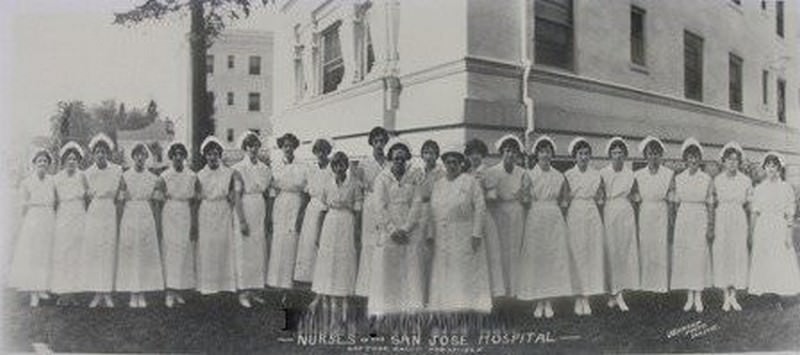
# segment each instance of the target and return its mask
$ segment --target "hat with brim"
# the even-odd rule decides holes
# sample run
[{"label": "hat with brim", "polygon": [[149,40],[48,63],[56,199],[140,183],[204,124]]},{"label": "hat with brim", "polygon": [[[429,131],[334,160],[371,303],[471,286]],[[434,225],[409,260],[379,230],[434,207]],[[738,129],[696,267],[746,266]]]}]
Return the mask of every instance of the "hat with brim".
[{"label": "hat with brim", "polygon": [[647,136],[639,143],[638,148],[639,151],[641,155],[644,155],[645,150],[648,145],[652,142],[654,142],[660,146],[662,150],[662,153],[666,153],[666,148],[664,144],[659,138],[652,136]]},{"label": "hat with brim", "polygon": [[535,154],[537,149],[541,143],[545,142],[549,142],[553,150],[553,154],[557,153],[556,152],[556,145],[553,139],[550,137],[546,135],[542,135],[535,140],[531,148],[531,152]]},{"label": "hat with brim", "polygon": [[741,146],[736,142],[735,141],[731,141],[724,145],[721,149],[719,153],[719,159],[722,160],[726,157],[724,155],[727,150],[732,149],[739,152],[740,158],[743,161],[745,158],[745,153]]},{"label": "hat with brim", "polygon": [[612,146],[616,144],[616,142],[620,142],[625,148],[626,152],[626,154],[629,154],[629,147],[627,143],[622,137],[617,136],[610,138],[606,145],[605,150],[606,155],[610,155],[611,150]]},{"label": "hat with brim", "polygon": [[67,151],[72,150],[76,151],[78,154],[80,159],[82,159],[85,155],[85,153],[83,149],[80,145],[73,141],[70,141],[63,145],[59,151],[59,156],[63,158]]},{"label": "hat with brim", "polygon": [[684,155],[686,151],[689,147],[695,146],[697,147],[699,151],[701,156],[705,153],[702,146],[698,140],[693,137],[690,137],[685,140],[684,141],[681,147],[681,155]]},{"label": "hat with brim", "polygon": [[212,135],[210,135],[205,138],[201,145],[200,150],[201,154],[205,154],[206,148],[207,148],[211,145],[217,145],[219,148],[221,152],[223,152],[225,148],[221,141],[219,139]]},{"label": "hat with brim", "polygon": [[498,139],[495,143],[495,148],[498,152],[506,141],[511,140],[515,142],[518,146],[521,152],[523,149],[524,145],[522,142],[516,135],[512,134],[507,134]]},{"label": "hat with brim", "polygon": [[88,147],[90,151],[94,151],[96,145],[102,142],[108,145],[109,150],[113,150],[115,146],[113,142],[110,137],[109,137],[104,133],[97,133],[90,141]]},{"label": "hat with brim", "polygon": [[782,154],[775,151],[769,151],[764,155],[762,159],[761,164],[762,168],[765,165],[766,161],[769,156],[774,156],[778,161],[782,168],[783,167],[785,166],[785,158]]},{"label": "hat with brim", "polygon": [[584,142],[591,147],[591,146],[588,141],[583,137],[580,136],[575,138],[569,143],[568,147],[568,151],[570,155],[574,155],[575,154],[574,150],[577,145],[581,142]]}]

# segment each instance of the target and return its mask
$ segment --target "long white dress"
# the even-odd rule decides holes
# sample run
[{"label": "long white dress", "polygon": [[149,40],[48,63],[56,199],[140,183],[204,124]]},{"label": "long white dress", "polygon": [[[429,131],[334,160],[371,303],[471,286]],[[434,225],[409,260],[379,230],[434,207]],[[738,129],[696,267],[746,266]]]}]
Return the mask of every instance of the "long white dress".
[{"label": "long white dress", "polygon": [[66,171],[62,171],[54,177],[58,203],[56,214],[55,232],[53,240],[53,252],[51,290],[55,293],[71,293],[83,291],[79,276],[81,272],[81,251],[84,240],[86,210],[85,206],[86,186],[86,179],[82,172],[77,171],[70,177]]},{"label": "long white dress", "polygon": [[720,288],[733,287],[740,289],[747,288],[747,283],[749,267],[749,256],[747,243],[748,231],[747,216],[743,205],[752,198],[752,184],[750,179],[739,171],[732,178],[724,171],[714,178],[714,189],[716,193],[717,204],[714,228],[715,237],[712,246],[712,255],[713,285]]},{"label": "long white dress", "polygon": [[710,252],[707,237],[708,216],[706,203],[708,195],[711,179],[708,174],[699,170],[691,175],[688,169],[676,176],[675,191],[679,205],[675,222],[673,249],[673,257],[670,288],[674,290],[686,289],[691,290],[701,290],[711,285],[711,267]]},{"label": "long white dress", "polygon": [[[420,312],[424,307],[424,232],[420,214],[421,190],[423,178],[421,169],[409,169],[398,182],[390,169],[384,169],[373,182],[373,195],[377,199],[376,210],[376,224],[379,232],[373,255],[370,285],[370,291],[368,295],[368,313],[375,315]],[[389,236],[398,229],[406,229],[409,238],[407,244],[398,244]]]},{"label": "long white dress", "polygon": [[[484,218],[483,233],[485,239],[488,262],[490,283],[493,297],[497,297],[508,296],[506,285],[503,275],[503,269],[502,246],[498,233],[498,229],[491,213],[486,213]],[[483,190],[485,197],[488,192],[496,189],[497,181],[486,174],[486,169],[483,163],[472,171],[472,176],[476,178]]]},{"label": "long white dress", "polygon": [[660,166],[654,175],[647,167],[637,170],[634,174],[641,199],[639,210],[639,232],[641,275],[641,289],[645,291],[658,292],[668,292],[668,242],[667,238],[668,228],[668,208],[666,200],[674,172],[665,166]]},{"label": "long white dress", "polygon": [[106,168],[100,169],[95,165],[85,171],[91,201],[87,210],[83,243],[81,253],[81,271],[80,275],[83,291],[98,292],[111,292],[114,285],[118,233],[117,214],[117,207],[115,203],[122,175],[122,169],[117,165],[109,163]]},{"label": "long white dress", "polygon": [[604,251],[604,229],[596,203],[594,199],[601,182],[601,176],[599,172],[589,167],[583,172],[576,166],[566,172],[565,176],[569,184],[572,196],[566,219],[573,265],[572,281],[575,295],[588,296],[605,292]]},{"label": "long white dress", "polygon": [[186,167],[180,173],[171,167],[162,173],[162,178],[164,182],[166,199],[162,213],[162,222],[163,238],[161,242],[162,254],[165,272],[165,283],[167,288],[174,289],[191,289],[196,287],[195,261],[196,243],[191,240],[191,199],[195,198],[197,179],[196,174]]},{"label": "long white dress", "polygon": [[752,211],[758,215],[755,219],[755,226],[753,234],[751,267],[749,278],[749,293],[757,295],[768,293],[783,295],[796,295],[800,293],[800,272],[796,253],[793,243],[786,244],[787,238],[791,240],[792,229],[788,227],[788,221],[794,217],[795,209],[794,191],[790,185],[783,181],[773,181],[765,180],[754,189]]},{"label": "long white dress", "polygon": [[[446,171],[442,166],[437,164],[431,171],[425,171],[424,167],[421,168],[423,177],[420,186],[420,198],[419,221],[424,240],[433,235],[435,227],[431,215],[430,200],[434,183],[446,175]],[[433,250],[424,243],[422,249],[423,253],[422,257],[423,269],[423,295],[427,303],[428,290],[430,286],[430,276]]]},{"label": "long white dress", "polygon": [[484,239],[477,251],[472,250],[472,236],[482,237],[484,216],[486,211],[483,193],[479,183],[471,176],[462,173],[452,181],[446,178],[440,180],[435,183],[431,200],[432,212],[435,225],[434,246],[430,294],[428,308],[435,312],[473,311],[487,313],[491,311],[492,306],[488,267]]},{"label": "long white dress", "polygon": [[242,193],[241,202],[249,229],[249,236],[242,235],[238,217],[234,214],[234,252],[236,272],[237,289],[243,290],[248,289],[263,288],[266,280],[267,252],[265,228],[266,206],[265,197],[271,182],[272,176],[270,168],[263,163],[257,160],[255,165],[247,156],[232,167],[240,174],[242,185],[237,187],[237,193]]},{"label": "long white dress", "polygon": [[537,165],[527,173],[531,182],[527,192],[532,198],[525,225],[525,232],[519,260],[519,274],[517,297],[523,300],[545,299],[571,295],[573,291],[571,281],[568,236],[567,227],[558,202],[561,190],[565,180],[563,174],[551,167],[548,171],[544,171]]},{"label": "long white dress", "polygon": [[628,168],[624,166],[620,172],[614,171],[613,166],[610,164],[600,171],[603,178],[606,196],[606,202],[603,210],[607,253],[609,288],[612,293],[628,290],[638,289],[640,285],[639,249],[634,211],[629,198],[634,182],[634,173]]},{"label": "long white dress", "polygon": [[364,198],[361,234],[361,249],[359,257],[359,264],[356,288],[356,295],[360,296],[367,297],[370,291],[370,284],[372,267],[371,263],[373,259],[372,255],[378,238],[379,232],[376,222],[377,198],[372,193],[374,180],[385,167],[378,163],[373,157],[369,157],[360,164],[363,194]]},{"label": "long white dress", "polygon": [[349,175],[341,185],[337,184],[332,174],[331,177],[322,188],[320,197],[324,204],[323,208],[327,210],[320,233],[319,250],[315,261],[312,282],[312,291],[320,294],[336,296],[349,296],[355,294],[356,274],[358,263],[355,245],[355,220],[354,211],[360,210],[362,202],[360,182]]},{"label": "long white dress", "polygon": [[119,242],[115,284],[115,290],[123,292],[138,292],[164,290],[163,269],[156,229],[156,224],[150,202],[157,184],[158,177],[145,169],[139,172],[132,168],[123,174],[123,178],[126,194],[130,199],[126,199],[120,224]]},{"label": "long white dress", "polygon": [[299,235],[296,225],[297,218],[300,211],[307,180],[306,173],[308,168],[296,162],[290,163],[283,162],[283,164],[277,164],[273,172],[273,187],[278,192],[275,200],[272,218],[273,224],[273,233],[267,270],[267,285],[278,288],[292,288]]},{"label": "long white dress", "polygon": [[55,183],[52,176],[45,174],[41,180],[35,172],[20,183],[20,188],[26,209],[23,219],[13,255],[8,285],[21,291],[45,291],[50,289],[51,281],[51,273],[52,251],[55,223]]},{"label": "long white dress", "polygon": [[313,279],[314,265],[317,252],[316,242],[319,237],[322,221],[324,206],[322,199],[322,191],[325,185],[333,179],[333,175],[329,164],[321,169],[317,163],[310,167],[308,175],[308,182],[306,186],[305,192],[309,194],[310,199],[305,211],[303,222],[300,233],[300,237],[295,265],[294,280],[301,282],[311,282]]},{"label": "long white dress", "polygon": [[233,235],[233,216],[231,198],[233,169],[221,165],[217,168],[212,170],[207,166],[197,173],[199,194],[201,201],[198,212],[198,238],[196,263],[197,267],[197,289],[202,295],[224,291],[234,292],[236,288],[236,277]]},{"label": "long white dress", "polygon": [[486,197],[486,205],[494,220],[501,245],[501,256],[502,260],[504,284],[506,288],[506,294],[511,295],[515,294],[518,270],[514,266],[519,264],[519,254],[524,233],[525,211],[520,199],[521,192],[528,184],[524,169],[515,165],[511,173],[506,173],[502,162],[491,167],[486,170],[487,178],[495,182],[494,189],[487,190]]}]

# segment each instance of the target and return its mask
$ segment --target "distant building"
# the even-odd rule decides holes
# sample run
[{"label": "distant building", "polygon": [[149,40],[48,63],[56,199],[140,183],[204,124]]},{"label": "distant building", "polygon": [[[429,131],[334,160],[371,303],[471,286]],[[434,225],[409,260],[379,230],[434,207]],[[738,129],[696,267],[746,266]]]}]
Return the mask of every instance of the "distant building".
[{"label": "distant building", "polygon": [[[272,126],[270,120],[273,110],[272,94],[273,90],[273,37],[271,32],[236,30],[227,30],[216,39],[208,52],[206,63],[207,79],[207,89],[211,95],[214,107],[215,135],[224,142],[232,146],[241,133],[248,130],[264,135],[271,134]],[[190,131],[187,137],[192,136]]]},{"label": "distant building", "polygon": [[678,158],[680,142],[691,135],[706,145],[706,158],[714,160],[718,151],[728,140],[739,140],[754,161],[769,149],[783,152],[791,163],[800,165],[800,109],[797,1],[670,0],[597,1],[589,0],[525,0],[509,1],[463,0],[412,1],[386,0],[285,0],[277,2],[283,19],[275,39],[275,130],[295,132],[306,141],[320,134],[334,136],[337,146],[357,154],[367,154],[366,134],[372,126],[383,126],[407,138],[417,150],[424,139],[435,138],[443,144],[460,144],[474,136],[492,142],[506,132],[549,134],[555,138],[560,154],[564,154],[569,140],[578,135],[587,136],[599,156],[607,139],[618,134],[627,138],[633,147],[646,135],[660,136],[668,145],[667,157]]}]

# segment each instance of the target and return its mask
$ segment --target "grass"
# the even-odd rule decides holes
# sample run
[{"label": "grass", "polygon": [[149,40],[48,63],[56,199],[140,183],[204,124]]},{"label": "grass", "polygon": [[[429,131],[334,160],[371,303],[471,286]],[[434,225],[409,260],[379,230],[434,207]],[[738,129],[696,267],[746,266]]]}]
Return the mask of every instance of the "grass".
[{"label": "grass", "polygon": [[[356,353],[367,348],[354,348],[343,345],[301,346],[297,342],[293,331],[283,330],[285,317],[278,292],[267,292],[266,304],[249,309],[240,308],[233,295],[203,296],[192,295],[185,307],[170,309],[164,307],[160,295],[147,295],[150,307],[145,309],[129,309],[121,296],[116,296],[117,307],[112,309],[89,309],[85,307],[57,307],[49,303],[37,308],[27,307],[27,297],[6,290],[2,313],[5,336],[3,352],[33,351],[32,343],[44,343],[56,352],[131,352],[292,353]],[[605,299],[598,297],[593,300],[594,317],[577,317],[572,314],[570,300],[556,302],[556,317],[548,320],[533,318],[530,305],[519,301],[503,301],[497,307],[499,316],[511,319],[506,334],[517,332],[550,333],[556,342],[548,344],[479,345],[477,333],[467,337],[470,348],[451,346],[448,351],[470,350],[491,353],[527,354],[533,352],[727,352],[781,350],[800,350],[800,300],[796,297],[779,300],[775,297],[740,297],[745,311],[725,313],[720,310],[721,292],[706,292],[705,297],[707,308],[703,314],[682,312],[683,293],[660,295],[636,293],[627,296],[632,311],[623,313],[605,308]],[[311,295],[305,291],[299,291],[290,297],[290,307],[298,308],[310,301]],[[384,341],[374,343],[379,349],[393,350],[391,340],[387,336]],[[707,334],[682,332],[675,329],[693,325],[696,332],[705,329]],[[443,350],[423,346],[409,349],[426,351]],[[426,334],[422,336],[423,345],[431,338]]]}]

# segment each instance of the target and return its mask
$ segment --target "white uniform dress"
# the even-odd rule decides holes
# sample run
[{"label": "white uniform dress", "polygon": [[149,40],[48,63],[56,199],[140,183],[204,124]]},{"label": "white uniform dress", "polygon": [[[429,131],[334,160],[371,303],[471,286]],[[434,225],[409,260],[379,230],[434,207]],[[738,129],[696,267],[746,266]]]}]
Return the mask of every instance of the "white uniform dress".
[{"label": "white uniform dress", "polygon": [[765,180],[754,189],[752,213],[757,213],[753,235],[751,267],[749,278],[749,293],[758,295],[768,293],[783,295],[797,295],[800,291],[800,274],[796,252],[792,243],[786,245],[787,238],[791,239],[792,230],[788,226],[787,216],[793,218],[795,211],[794,191],[790,185],[783,181],[773,181]]},{"label": "white uniform dress", "polygon": [[[430,200],[434,183],[445,176],[446,172],[442,166],[437,164],[432,170],[426,171],[421,167],[423,176],[420,188],[420,204],[419,221],[423,236],[423,240],[426,239],[434,233],[434,225],[431,216]],[[427,303],[428,290],[430,282],[430,275],[433,249],[428,247],[428,244],[424,244],[423,247],[423,294]]]},{"label": "white uniform dress", "polygon": [[115,284],[115,290],[123,292],[138,292],[164,290],[163,268],[156,228],[156,224],[150,202],[157,184],[158,177],[145,169],[139,172],[132,168],[123,174],[123,178],[126,195],[131,199],[126,199],[120,224],[119,242]]},{"label": "white uniform dress", "polygon": [[565,179],[562,173],[551,167],[548,171],[544,171],[537,165],[528,173],[531,183],[527,192],[532,198],[525,226],[525,234],[520,255],[519,274],[517,297],[523,300],[545,299],[571,295],[573,291],[571,281],[568,236],[567,227],[558,200]]},{"label": "white uniform dress", "polygon": [[294,280],[301,282],[311,282],[313,278],[314,264],[317,253],[317,248],[316,244],[321,228],[324,206],[322,199],[322,189],[334,178],[329,164],[321,169],[317,163],[310,167],[308,175],[308,181],[305,192],[310,195],[310,200],[306,208],[302,226],[300,233],[300,237],[295,265]]},{"label": "white uniform dress", "polygon": [[196,174],[186,167],[179,173],[171,167],[163,172],[161,177],[164,183],[166,200],[162,212],[162,236],[161,246],[166,287],[172,289],[192,289],[196,287],[195,261],[196,243],[191,240],[191,199],[195,198],[197,179]]},{"label": "white uniform dress", "polygon": [[609,289],[613,294],[625,290],[634,290],[640,288],[640,276],[639,253],[635,215],[629,197],[634,181],[634,173],[627,167],[623,166],[622,171],[616,172],[611,164],[601,170],[605,188],[606,200],[604,208],[604,220],[608,269]]},{"label": "white uniform dress", "polygon": [[666,200],[674,172],[666,167],[660,165],[658,171],[653,175],[647,167],[636,171],[634,175],[642,201],[639,208],[639,232],[641,275],[641,289],[645,291],[658,292],[666,292],[668,288],[668,242],[667,238],[668,228],[668,208]]},{"label": "white uniform dress", "polygon": [[35,172],[22,181],[20,188],[27,209],[24,215],[13,256],[9,278],[8,285],[21,291],[45,291],[50,289],[51,275],[52,250],[55,224],[55,183],[52,176],[45,174],[41,180]]},{"label": "white uniform dress", "polygon": [[576,165],[565,173],[573,197],[568,210],[567,221],[570,249],[572,254],[573,268],[572,282],[575,294],[584,296],[605,293],[604,252],[604,229],[596,203],[594,199],[601,182],[600,172],[590,167],[582,173]]},{"label": "white uniform dress", "polygon": [[338,185],[332,176],[321,189],[321,199],[327,212],[324,219],[320,234],[319,248],[314,266],[312,286],[312,291],[320,294],[336,296],[349,296],[354,294],[356,281],[356,269],[358,265],[357,254],[355,246],[355,220],[354,211],[360,210],[362,202],[360,182],[348,175],[341,185]]},{"label": "white uniform dress", "polygon": [[726,172],[722,172],[714,178],[714,187],[718,201],[714,226],[715,237],[712,245],[713,277],[713,285],[720,288],[734,287],[738,289],[743,289],[747,287],[749,259],[747,240],[749,231],[744,206],[752,197],[752,184],[750,179],[739,171],[732,177],[728,176]]},{"label": "white uniform dress", "polygon": [[[368,313],[376,315],[420,312],[424,306],[424,232],[420,217],[423,178],[421,169],[409,169],[398,182],[390,169],[384,169],[373,182],[373,193],[376,200],[376,224],[379,231],[378,238],[373,254],[370,287],[368,298]],[[409,238],[407,244],[399,244],[390,238],[390,234],[400,228],[407,230]]]},{"label": "white uniform dress", "polygon": [[55,232],[53,240],[51,290],[55,293],[71,293],[83,291],[79,276],[81,272],[81,251],[84,240],[86,210],[85,206],[86,186],[85,176],[78,170],[71,177],[64,170],[54,177],[58,203],[56,214]]},{"label": "white uniform dress", "polygon": [[370,157],[361,163],[362,175],[362,186],[364,199],[362,220],[361,237],[361,249],[359,259],[359,264],[356,288],[356,295],[366,297],[370,291],[369,283],[371,279],[372,259],[372,255],[376,245],[379,233],[376,222],[377,198],[372,193],[374,180],[384,168],[372,157]]},{"label": "white uniform dress", "polygon": [[278,164],[274,169],[273,187],[277,190],[277,196],[275,200],[272,218],[273,224],[273,233],[267,272],[267,285],[278,288],[292,288],[299,236],[299,232],[296,228],[296,222],[300,211],[307,180],[306,175],[307,167],[295,162],[291,163]]},{"label": "white uniform dress", "polygon": [[486,313],[491,311],[492,305],[487,258],[484,239],[477,251],[473,250],[471,240],[473,236],[482,237],[484,216],[486,211],[483,193],[479,183],[470,175],[462,174],[452,181],[446,178],[441,179],[435,183],[431,200],[432,212],[435,225],[434,240],[434,249],[430,293],[428,306],[431,311],[442,312],[474,311]]},{"label": "white uniform dress", "polygon": [[87,211],[84,236],[84,241],[82,245],[80,282],[84,291],[97,292],[111,292],[114,285],[118,232],[117,215],[117,207],[115,203],[122,175],[122,169],[117,165],[109,163],[106,168],[100,169],[95,165],[86,170],[88,189],[91,201]]},{"label": "white uniform dress", "polygon": [[524,168],[514,166],[511,173],[506,173],[502,162],[487,169],[486,174],[488,179],[496,183],[494,189],[488,190],[486,196],[488,209],[492,216],[496,225],[501,246],[501,253],[504,283],[507,295],[515,294],[518,270],[514,266],[519,264],[519,254],[524,233],[525,215],[525,210],[520,200],[521,192],[529,183],[526,179]]},{"label": "white uniform dress", "polygon": [[711,285],[711,267],[710,252],[707,240],[707,233],[708,219],[706,203],[711,179],[708,174],[699,170],[694,174],[690,174],[688,169],[676,176],[675,192],[679,205],[675,222],[673,249],[673,257],[670,288],[674,290],[701,290]]},{"label": "white uniform dress", "polygon": [[272,177],[270,168],[263,163],[257,160],[255,165],[247,156],[232,167],[239,173],[244,186],[237,186],[237,193],[242,193],[241,202],[249,229],[249,235],[245,236],[241,234],[240,222],[234,211],[234,255],[235,259],[237,288],[241,290],[248,289],[263,288],[266,280],[267,254],[265,227],[267,190],[270,185]]},{"label": "white uniform dress", "polygon": [[[498,229],[491,213],[486,213],[484,218],[483,231],[483,235],[485,239],[488,262],[490,283],[493,297],[510,296],[507,292],[506,285],[503,275],[503,270],[502,245],[498,233]],[[496,190],[497,181],[486,174],[486,169],[483,163],[472,172],[472,176],[477,179],[484,192],[484,198],[489,191]]]},{"label": "white uniform dress", "polygon": [[236,280],[233,235],[233,216],[231,198],[233,170],[221,164],[218,168],[212,170],[207,166],[197,173],[199,196],[201,200],[198,212],[197,274],[197,290],[204,295],[223,291],[235,292],[236,288]]}]

